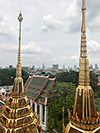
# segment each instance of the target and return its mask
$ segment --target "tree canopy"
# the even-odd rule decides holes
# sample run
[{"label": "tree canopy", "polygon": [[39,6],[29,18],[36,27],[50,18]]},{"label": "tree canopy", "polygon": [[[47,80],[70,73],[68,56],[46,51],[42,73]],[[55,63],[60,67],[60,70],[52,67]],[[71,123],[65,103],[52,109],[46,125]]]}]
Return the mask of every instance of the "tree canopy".
[{"label": "tree canopy", "polygon": [[[78,85],[79,73],[80,72],[72,71],[72,70],[68,72],[57,73],[56,78],[57,76],[57,81],[62,82],[69,82],[70,83],[71,82],[75,84],[77,88]],[[100,97],[100,86],[97,86],[97,81],[98,83],[96,74],[92,71],[90,73],[90,85],[93,89],[96,94],[98,91],[97,97]]]},{"label": "tree canopy", "polygon": [[62,82],[71,82],[75,84],[77,87],[78,83],[79,72],[73,71],[72,70],[68,72],[57,73],[56,78],[57,76],[57,81]]},{"label": "tree canopy", "polygon": [[[3,86],[12,85],[15,77],[16,75],[16,69],[0,69],[0,86]],[[22,71],[22,76],[24,83],[25,83],[29,75],[28,73],[23,70]]]},{"label": "tree canopy", "polygon": [[53,103],[48,105],[49,110],[48,117],[48,121],[47,125],[50,133],[52,133],[54,128],[56,130],[60,133],[62,132],[62,108],[65,107],[65,116],[66,116],[65,119],[65,124],[68,123],[68,116],[67,109],[68,107],[71,111],[72,107],[73,104],[74,106],[74,100],[75,90],[76,88],[74,84],[73,83],[69,83],[61,82],[63,83],[57,82],[53,84],[52,87],[50,87],[48,95],[51,95],[50,102],[54,102]]},{"label": "tree canopy", "polygon": [[[74,101],[75,93],[76,88],[78,85],[79,72],[71,71],[69,72],[67,72],[57,73],[56,78],[57,76],[57,80],[58,82],[54,84],[53,84],[49,91],[49,94],[47,95],[52,95],[50,99],[50,101],[53,103],[48,105],[48,106],[50,110],[48,114],[49,118],[48,116],[48,121],[47,125],[50,133],[52,133],[54,128],[56,130],[60,133],[62,132],[62,109],[64,106],[65,110],[65,126],[68,122],[68,115],[66,107],[67,108],[68,106],[69,110],[72,110],[72,106],[74,105]],[[97,77],[94,72],[90,72],[90,85],[93,89],[94,91],[94,95],[96,107],[97,111],[100,110],[100,104],[99,106],[100,97],[99,99],[100,95],[100,86],[97,86]],[[55,95],[56,94],[58,95]]]}]

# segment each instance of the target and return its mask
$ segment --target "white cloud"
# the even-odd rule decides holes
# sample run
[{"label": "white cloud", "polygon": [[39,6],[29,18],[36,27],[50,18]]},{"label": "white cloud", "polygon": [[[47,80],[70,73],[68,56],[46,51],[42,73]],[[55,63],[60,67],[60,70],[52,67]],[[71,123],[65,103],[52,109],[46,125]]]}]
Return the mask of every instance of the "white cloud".
[{"label": "white cloud", "polygon": [[13,26],[10,25],[12,24],[10,24],[8,19],[6,18],[4,13],[1,11],[0,12],[0,35],[7,35],[8,36],[14,34],[16,31]]},{"label": "white cloud", "polygon": [[70,5],[66,10],[66,12],[65,17],[69,19],[70,20],[74,19],[74,17],[75,19],[78,14],[77,11],[76,1]]},{"label": "white cloud", "polygon": [[37,44],[33,42],[30,42],[26,45],[22,45],[22,53],[43,53],[43,49],[37,45]]},{"label": "white cloud", "polygon": [[91,52],[95,52],[100,51],[100,44],[97,42],[93,40],[92,40],[88,42],[88,48],[89,50],[87,51]]},{"label": "white cloud", "polygon": [[47,28],[51,30],[60,29],[62,28],[64,24],[62,24],[64,23],[58,20],[55,20],[50,14],[48,15],[43,17],[43,20],[44,26],[42,26],[42,30],[45,29],[43,30],[47,30]]},{"label": "white cloud", "polygon": [[68,58],[64,56],[63,56],[58,59],[62,60],[66,60]]},{"label": "white cloud", "polygon": [[70,58],[74,60],[76,60],[80,58],[76,55],[74,55]]},{"label": "white cloud", "polygon": [[39,58],[35,58],[36,61],[41,61],[43,60]]},{"label": "white cloud", "polygon": [[53,61],[57,61],[56,57],[55,59],[54,57]]},{"label": "white cloud", "polygon": [[89,60],[93,62],[94,60],[96,62],[100,60],[97,58],[92,58]]},{"label": "white cloud", "polygon": [[52,59],[55,61],[64,60],[69,59],[67,57],[63,56],[61,57]]},{"label": "white cloud", "polygon": [[95,18],[88,22],[88,29],[91,30],[97,31],[98,29],[99,26],[100,28],[100,22],[99,24],[100,20],[100,15],[96,16]]},{"label": "white cloud", "polygon": [[41,30],[45,32],[48,32],[49,30],[49,28],[48,27],[44,25],[44,26],[41,27]]},{"label": "white cloud", "polygon": [[70,5],[69,6],[66,10],[66,13],[64,17],[69,23],[66,28],[65,31],[65,33],[72,32],[79,32],[81,23],[81,16],[80,15],[82,14],[78,14],[82,12],[80,11],[79,13],[79,9],[78,5],[79,7],[79,3],[77,0],[75,1]]},{"label": "white cloud", "polygon": [[[26,56],[28,53],[28,56],[30,54],[34,54],[32,55],[37,54],[49,53],[50,54],[51,53],[50,50],[45,50],[43,49],[35,43],[31,41],[32,42],[30,42],[26,45],[21,45],[21,50],[23,55],[24,54],[23,56]],[[13,46],[13,45],[10,47],[9,47],[6,45],[2,45],[1,47],[4,51],[8,51],[9,53],[9,51],[14,52],[16,52],[18,48],[18,46]],[[29,57],[30,57],[31,56],[29,56]]]}]

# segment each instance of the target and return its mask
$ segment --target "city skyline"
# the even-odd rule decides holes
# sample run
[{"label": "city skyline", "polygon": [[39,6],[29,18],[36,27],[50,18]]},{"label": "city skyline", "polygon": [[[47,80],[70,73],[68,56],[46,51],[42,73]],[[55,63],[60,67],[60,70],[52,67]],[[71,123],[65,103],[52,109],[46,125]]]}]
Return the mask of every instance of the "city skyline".
[{"label": "city skyline", "polygon": [[[18,44],[18,28],[17,30],[18,25],[16,19],[16,14],[17,16],[20,10],[21,10],[25,20],[23,20],[22,33],[22,38],[21,42],[22,46],[22,62],[23,66],[31,66],[34,64],[37,66],[44,63],[46,66],[50,66],[53,64],[58,64],[62,67],[63,65],[68,66],[74,66],[74,65],[78,66],[79,64],[79,58],[80,52],[79,48],[81,43],[81,37],[80,39],[81,31],[81,16],[82,16],[80,7],[82,7],[81,2],[82,1],[76,0],[69,1],[63,0],[50,0],[47,2],[46,0],[42,0],[42,2],[38,0],[20,1],[19,0],[15,2],[10,0],[11,1],[7,2],[5,0],[1,2],[0,3],[0,22],[1,20],[0,27],[0,66],[9,66],[11,63],[14,67],[16,65],[17,59],[16,61],[17,53],[16,48]],[[100,4],[99,0],[93,1],[88,0],[87,2],[86,0],[87,10],[86,16],[87,30],[87,37],[88,53],[88,57],[90,60],[90,65],[93,64],[98,64],[99,68],[100,66],[100,61],[99,57],[100,47],[100,42],[99,38],[100,32],[99,30],[100,26],[99,22],[100,18],[99,14],[100,10],[99,8]]]}]

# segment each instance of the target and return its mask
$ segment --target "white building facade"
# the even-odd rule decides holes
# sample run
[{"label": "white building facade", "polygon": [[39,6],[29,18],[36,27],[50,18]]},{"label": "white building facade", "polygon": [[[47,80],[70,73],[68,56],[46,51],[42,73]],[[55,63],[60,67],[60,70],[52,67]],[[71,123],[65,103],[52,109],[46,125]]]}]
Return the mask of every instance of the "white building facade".
[{"label": "white building facade", "polygon": [[48,114],[48,105],[49,103],[50,105],[49,100],[46,96],[46,94],[48,91],[48,90],[52,84],[56,81],[56,78],[52,78],[52,79],[48,76],[34,76],[36,75],[33,76],[28,78],[28,79],[25,84],[25,89],[27,90],[27,94],[26,94],[27,96],[30,100],[30,106],[32,106],[33,113],[34,112],[38,111],[37,112],[36,114],[38,117],[39,111],[40,109],[40,122],[42,129],[42,130],[46,131],[48,130],[47,126]]}]

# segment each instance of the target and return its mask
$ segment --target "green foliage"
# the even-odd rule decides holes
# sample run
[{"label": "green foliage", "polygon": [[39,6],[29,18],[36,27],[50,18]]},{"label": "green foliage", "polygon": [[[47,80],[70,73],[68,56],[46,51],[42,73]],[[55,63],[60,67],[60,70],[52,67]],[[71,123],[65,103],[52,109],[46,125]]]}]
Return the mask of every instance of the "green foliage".
[{"label": "green foliage", "polygon": [[54,78],[56,76],[50,73],[46,73],[48,74],[43,75],[46,76],[50,75],[50,78]]},{"label": "green foliage", "polygon": [[[72,106],[74,105],[74,101],[75,93],[76,88],[78,85],[79,72],[71,71],[69,72],[67,72],[57,73],[56,77],[58,82],[54,84],[53,85],[50,89],[49,94],[50,96],[52,93],[52,97],[50,99],[51,102],[54,102],[51,104],[49,104],[50,112],[48,115],[49,117],[47,125],[50,133],[54,132],[53,131],[53,129],[55,129],[60,133],[62,132],[62,108],[65,107],[65,126],[68,122],[68,115],[66,107],[67,108],[68,106],[69,110],[72,110]],[[90,86],[93,88],[94,92],[95,102],[97,111],[100,110],[100,104],[99,106],[100,97],[99,99],[100,95],[100,86],[97,86],[97,77],[94,72],[90,72]],[[58,94],[59,95],[54,95],[54,94]]]},{"label": "green foliage", "polygon": [[26,71],[22,70],[22,76],[24,83],[25,83],[29,76],[29,75]]},{"label": "green foliage", "polygon": [[[16,69],[0,69],[0,86],[5,86],[12,85],[15,77],[16,77]],[[22,71],[22,76],[24,83],[25,83],[29,75],[28,73],[23,70]]]},{"label": "green foliage", "polygon": [[100,98],[95,98],[96,111],[98,111],[96,112],[100,111]]},{"label": "green foliage", "polygon": [[78,85],[78,80],[79,72],[73,71],[69,71],[71,72],[67,72],[57,73],[56,78],[57,76],[57,81],[62,82],[71,82],[75,84],[77,87]]},{"label": "green foliage", "polygon": [[[48,114],[49,118],[48,116],[48,121],[47,125],[50,133],[54,132],[53,131],[53,129],[57,130],[60,133],[62,132],[62,109],[64,106],[65,110],[65,126],[67,122],[68,124],[68,116],[67,109],[68,107],[71,111],[72,107],[72,106],[74,103],[75,88],[76,88],[74,84],[72,83],[68,83],[62,82],[64,83],[57,82],[56,83],[55,82],[49,90],[49,94],[47,95],[52,95],[50,99],[50,102],[54,102],[53,103],[48,105],[48,107],[50,110]],[[58,95],[55,95],[56,94]]]},{"label": "green foliage", "polygon": [[[57,77],[56,75],[57,79],[57,81],[62,82],[69,82],[70,83],[71,82],[75,84],[77,88],[78,84],[79,72],[73,71],[69,71],[71,72],[67,72],[57,73]],[[96,94],[97,91],[97,97],[100,97],[100,86],[97,86],[97,81],[98,83],[97,77],[94,72],[90,72],[90,85],[93,89]]]},{"label": "green foliage", "polygon": [[41,74],[45,74],[44,70],[42,73],[41,71]]}]

